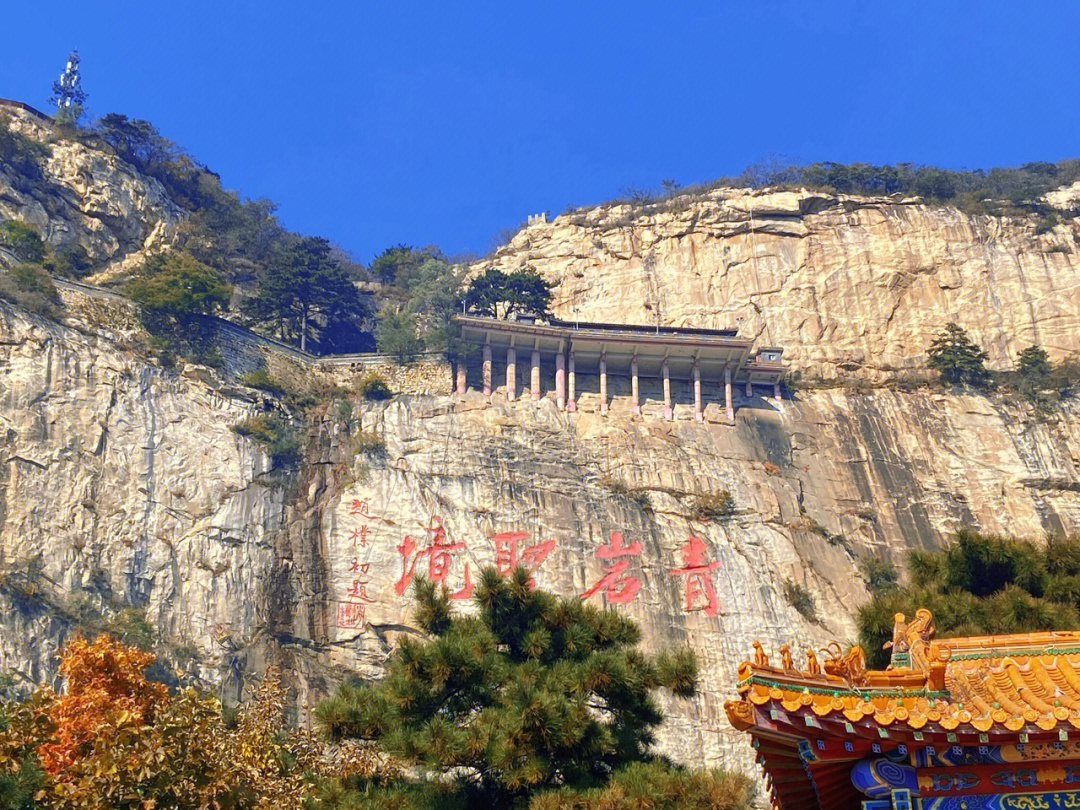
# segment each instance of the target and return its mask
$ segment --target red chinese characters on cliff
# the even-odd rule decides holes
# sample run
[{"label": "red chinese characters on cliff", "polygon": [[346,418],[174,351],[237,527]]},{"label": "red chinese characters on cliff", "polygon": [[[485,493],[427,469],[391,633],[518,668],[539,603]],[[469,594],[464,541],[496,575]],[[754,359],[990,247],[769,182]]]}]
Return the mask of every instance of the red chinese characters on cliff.
[{"label": "red chinese characters on cliff", "polygon": [[[538,568],[555,547],[555,540],[549,540],[527,546],[523,549],[519,548],[521,542],[529,537],[528,532],[513,531],[493,534],[491,538],[495,546],[495,563],[498,573],[504,577],[520,565],[532,572]],[[535,589],[535,582],[530,576],[529,585],[530,589]]]},{"label": "red chinese characters on cliff", "polygon": [[642,582],[626,572],[630,565],[630,558],[640,556],[641,544],[635,541],[625,546],[623,535],[618,532],[612,532],[608,543],[600,547],[594,554],[597,559],[611,562],[606,568],[603,576],[597,583],[580,595],[580,599],[587,599],[603,589],[607,601],[613,603],[630,603],[641,588]]},{"label": "red chinese characters on cliff", "polygon": [[365,606],[361,603],[343,602],[338,604],[336,626],[341,629],[363,629],[365,622]]},{"label": "red chinese characters on cliff", "polygon": [[354,499],[351,501],[349,514],[353,516],[361,516],[367,518],[371,518],[376,517],[370,513],[370,506],[369,499],[365,498],[363,499]]},{"label": "red chinese characters on cliff", "polygon": [[[419,548],[417,542],[407,535],[397,549],[402,559],[403,573],[393,588],[398,595],[403,595],[411,584],[415,574],[416,566],[422,556],[428,558],[428,579],[437,584],[445,586],[447,577],[454,557],[466,547],[464,542],[450,543],[447,539],[441,519],[434,515],[426,531],[430,535],[429,544],[426,548]],[[463,569],[463,586],[458,590],[450,593],[450,598],[458,600],[468,599],[474,591],[467,561]]]},{"label": "red chinese characters on cliff", "polygon": [[687,612],[701,610],[711,617],[716,617],[719,605],[711,572],[722,565],[719,561],[706,562],[705,558],[707,549],[703,541],[698,537],[690,535],[686,544],[680,549],[684,566],[670,570],[670,576],[685,577],[685,608]]},{"label": "red chinese characters on cliff", "polygon": [[[341,629],[359,630],[364,628],[366,621],[366,605],[375,601],[368,593],[370,562],[362,562],[355,556],[350,559],[348,572],[351,578],[351,584],[345,591],[337,607],[336,626]],[[367,547],[369,529],[365,520],[376,517],[371,513],[369,501],[365,499],[354,499],[351,503],[349,512],[350,516],[359,516],[364,522],[352,529],[349,535],[353,550]]]}]

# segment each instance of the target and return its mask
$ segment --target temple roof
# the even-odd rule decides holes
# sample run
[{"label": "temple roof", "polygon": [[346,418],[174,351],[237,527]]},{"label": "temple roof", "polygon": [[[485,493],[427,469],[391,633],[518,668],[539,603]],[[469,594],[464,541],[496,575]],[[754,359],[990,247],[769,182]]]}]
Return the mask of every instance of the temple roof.
[{"label": "temple roof", "polygon": [[754,659],[739,666],[738,699],[724,704],[734,728],[750,732],[773,789],[774,801],[781,806],[814,806],[793,792],[804,791],[810,783],[800,778],[792,760],[806,764],[821,807],[832,806],[821,797],[823,783],[833,784],[843,797],[850,786],[845,774],[852,760],[901,745],[1002,743],[1058,737],[1080,727],[1080,631],[956,638],[935,640],[931,613],[922,608],[910,623],[898,613],[893,636],[891,665],[883,670],[867,670],[863,649],[854,646],[845,652],[835,642],[823,651],[826,659],[819,665],[815,652],[808,651],[805,666],[797,667],[786,644],[772,662],[756,641]]},{"label": "temple roof", "polygon": [[[806,707],[817,716],[835,715],[852,722],[868,719],[881,726],[902,725],[919,730],[930,724],[951,731],[965,724],[983,733],[996,725],[1015,732],[1030,724],[1049,731],[1062,722],[1080,729],[1080,631],[945,639],[929,642],[932,631],[927,610],[927,624],[894,635],[894,665],[884,670],[865,670],[861,650],[841,656],[836,646],[821,672],[812,663],[808,670],[770,665],[763,654],[740,665],[738,691],[744,702],[764,707],[774,703],[788,712]],[[909,666],[894,666],[906,658]]]}]

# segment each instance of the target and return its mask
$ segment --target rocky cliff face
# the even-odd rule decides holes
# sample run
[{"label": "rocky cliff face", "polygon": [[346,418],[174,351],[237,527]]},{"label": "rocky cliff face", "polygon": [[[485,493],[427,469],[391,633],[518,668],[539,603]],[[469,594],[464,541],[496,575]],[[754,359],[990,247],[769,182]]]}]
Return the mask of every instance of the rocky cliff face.
[{"label": "rocky cliff face", "polygon": [[[749,749],[727,726],[721,707],[752,640],[803,647],[853,637],[852,609],[867,597],[857,562],[866,553],[898,558],[905,548],[932,546],[963,522],[1028,535],[1080,529],[1080,438],[1075,405],[1051,420],[1033,421],[986,398],[935,393],[812,391],[782,402],[738,401],[737,424],[696,423],[681,406],[673,423],[659,419],[660,402],[647,401],[643,418],[632,420],[624,400],[602,417],[587,397],[577,415],[560,413],[550,398],[508,404],[501,398],[410,395],[380,404],[356,402],[348,423],[336,409],[315,413],[303,468],[289,475],[272,471],[260,448],[229,429],[260,405],[239,391],[151,366],[96,333],[31,318],[5,307],[0,312],[0,420],[3,426],[3,526],[0,532],[0,669],[14,668],[29,683],[54,674],[56,645],[92,611],[111,616],[121,604],[141,606],[160,641],[159,650],[178,678],[222,685],[228,698],[269,661],[289,668],[301,717],[348,672],[376,675],[397,634],[411,632],[407,572],[440,573],[453,591],[466,591],[480,567],[516,557],[534,560],[539,585],[625,611],[641,622],[648,646],[690,644],[702,659],[701,697],[673,704],[661,745],[684,762],[750,765]],[[627,579],[596,587],[613,565],[596,553],[615,533],[640,589],[627,601],[617,601]],[[730,490],[737,509],[729,520],[703,521],[693,517],[698,496]],[[805,586],[816,599],[819,621],[807,621],[782,595],[787,579]],[[678,569],[702,565],[717,598],[710,611],[708,587]],[[698,537],[699,559],[687,556]],[[38,590],[26,593],[31,573]]]},{"label": "rocky cliff face", "polygon": [[0,114],[10,116],[12,129],[36,141],[48,144],[50,155],[43,161],[41,177],[30,178],[0,163],[0,220],[17,219],[33,225],[49,245],[80,245],[95,264],[107,264],[103,272],[110,273],[131,269],[141,263],[146,254],[171,243],[183,215],[158,181],[142,175],[114,155],[75,141],[56,138],[49,125],[31,113],[15,107],[2,106]]},{"label": "rocky cliff face", "polygon": [[[686,763],[750,766],[752,752],[728,726],[721,705],[732,694],[736,667],[758,637],[772,653],[783,642],[801,650],[854,635],[853,610],[867,597],[858,562],[871,553],[899,561],[907,548],[935,546],[962,523],[1027,536],[1080,529],[1080,409],[1075,403],[1041,419],[993,398],[934,391],[811,389],[779,402],[739,396],[734,427],[711,404],[701,425],[683,404],[665,421],[655,392],[645,389],[644,416],[633,419],[624,397],[603,417],[588,393],[573,416],[558,411],[551,397],[507,403],[502,396],[418,394],[313,411],[301,468],[274,471],[260,447],[230,427],[269,403],[202,370],[165,371],[131,351],[133,323],[94,324],[95,310],[69,307],[66,323],[45,321],[0,304],[0,665],[29,683],[54,676],[56,647],[72,629],[108,622],[125,605],[143,609],[168,668],[178,678],[220,688],[230,700],[269,662],[289,671],[299,719],[348,673],[376,676],[397,635],[410,632],[409,573],[435,574],[463,596],[483,565],[530,560],[540,586],[624,611],[641,622],[647,646],[690,644],[702,660],[701,696],[672,703],[660,746]],[[1077,274],[1072,221],[1036,238],[1029,223],[978,219],[909,203],[815,195],[718,192],[706,201],[632,217],[627,209],[598,209],[531,225],[493,259],[505,269],[530,264],[555,281],[557,313],[566,318],[730,327],[779,346],[806,374],[886,377],[919,361],[932,334],[949,318],[965,324],[1001,364],[1035,338],[1058,357],[1077,348]],[[86,238],[105,228],[123,253],[171,218],[148,205],[122,216],[143,224],[87,226]],[[724,490],[731,492],[736,513],[724,521],[695,518],[698,499]],[[807,588],[817,604],[816,622],[794,610],[783,594],[788,580]],[[63,222],[76,222],[88,201],[65,197]],[[48,232],[60,222],[43,202]]]},{"label": "rocky cliff face", "polygon": [[[742,335],[785,348],[785,360],[809,376],[831,378],[855,374],[879,381],[923,364],[930,340],[948,320],[957,320],[988,352],[991,367],[1009,367],[1021,349],[1038,342],[1056,359],[1080,351],[1080,314],[1075,293],[1080,282],[1080,225],[1071,218],[1044,234],[1035,235],[1035,220],[969,216],[955,209],[925,206],[918,201],[838,196],[807,192],[782,192],[721,189],[700,198],[678,198],[653,206],[618,205],[573,212],[525,227],[491,259],[475,266],[477,273],[492,265],[507,270],[530,266],[558,285],[553,310],[560,318],[738,329]],[[1065,189],[1053,198],[1060,204],[1074,192]]]}]

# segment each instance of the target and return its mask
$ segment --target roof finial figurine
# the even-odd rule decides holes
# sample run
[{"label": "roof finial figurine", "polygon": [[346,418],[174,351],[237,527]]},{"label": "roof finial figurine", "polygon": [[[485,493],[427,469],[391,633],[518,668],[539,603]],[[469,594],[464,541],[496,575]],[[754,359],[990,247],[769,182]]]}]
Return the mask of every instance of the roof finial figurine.
[{"label": "roof finial figurine", "polygon": [[769,665],[767,657],[759,640],[754,640],[752,644],[754,651],[754,660],[753,662],[755,667],[766,667]]},{"label": "roof finial figurine", "polygon": [[780,646],[779,650],[782,668],[789,671],[795,669],[792,653],[788,644],[784,644]]},{"label": "roof finial figurine", "polygon": [[807,674],[814,675],[821,675],[821,668],[816,655],[813,649],[807,649],[806,653],[807,659]]}]

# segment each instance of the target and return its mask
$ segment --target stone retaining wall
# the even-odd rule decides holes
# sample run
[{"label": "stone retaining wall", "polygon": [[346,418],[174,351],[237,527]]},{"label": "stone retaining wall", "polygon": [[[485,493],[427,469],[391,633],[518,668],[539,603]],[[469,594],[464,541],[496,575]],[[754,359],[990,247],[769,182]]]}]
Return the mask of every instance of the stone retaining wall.
[{"label": "stone retaining wall", "polygon": [[[450,394],[453,383],[451,364],[440,354],[428,354],[405,366],[400,365],[390,356],[378,354],[313,355],[223,319],[211,318],[214,340],[225,361],[222,371],[227,377],[235,379],[260,368],[266,368],[270,376],[289,387],[304,388],[313,385],[317,388],[339,387],[354,390],[367,375],[378,375],[396,393]],[[54,282],[69,318],[88,324],[105,333],[112,339],[134,348],[147,342],[139,324],[137,306],[127,298],[108,290],[68,279],[55,278]]]}]

